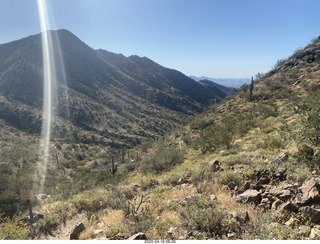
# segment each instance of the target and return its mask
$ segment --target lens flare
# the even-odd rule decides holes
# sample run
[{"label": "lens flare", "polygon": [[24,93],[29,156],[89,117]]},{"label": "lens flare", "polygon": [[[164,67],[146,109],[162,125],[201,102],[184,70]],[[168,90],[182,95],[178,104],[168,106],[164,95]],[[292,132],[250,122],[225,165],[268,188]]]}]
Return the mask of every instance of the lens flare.
[{"label": "lens flare", "polygon": [[[39,157],[37,168],[37,179],[34,183],[33,188],[34,192],[43,193],[45,181],[46,179],[48,162],[50,158],[50,143],[52,128],[52,122],[54,114],[54,107],[57,106],[57,92],[58,88],[57,77],[58,77],[57,68],[59,69],[59,78],[61,81],[63,89],[63,96],[65,100],[68,100],[68,90],[66,82],[64,66],[60,44],[58,33],[54,34],[50,30],[50,25],[46,2],[45,0],[37,0],[38,9],[41,29],[42,56],[43,62],[43,103],[42,122]],[[68,114],[68,104],[64,102],[64,106]]]}]

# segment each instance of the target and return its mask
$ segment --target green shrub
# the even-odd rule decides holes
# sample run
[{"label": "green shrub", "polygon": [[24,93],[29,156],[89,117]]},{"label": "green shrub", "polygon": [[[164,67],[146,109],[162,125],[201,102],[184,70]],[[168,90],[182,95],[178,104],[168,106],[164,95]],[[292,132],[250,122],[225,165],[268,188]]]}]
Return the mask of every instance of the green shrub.
[{"label": "green shrub", "polygon": [[2,217],[1,213],[0,215],[0,240],[24,240],[28,239],[27,235],[28,231],[28,229],[27,225],[21,222],[14,219],[10,219],[6,217]]},{"label": "green shrub", "polygon": [[303,144],[298,147],[298,159],[299,159],[303,161],[308,161],[312,160],[312,159],[314,155],[314,149],[311,147],[305,144]]},{"label": "green shrub", "polygon": [[236,173],[231,171],[221,171],[216,173],[215,177],[218,183],[223,185],[227,185],[231,182],[233,182],[238,186],[240,186],[242,179],[241,175],[238,174],[240,173]]},{"label": "green shrub", "polygon": [[228,121],[224,121],[219,124],[210,126],[201,131],[200,136],[198,140],[198,144],[200,149],[203,154],[207,152],[214,151],[222,147],[230,148],[232,143],[234,133],[233,132],[233,128],[230,123],[225,123]]},{"label": "green shrub", "polygon": [[181,149],[178,148],[172,145],[167,145],[163,142],[160,142],[154,152],[151,152],[142,160],[140,168],[143,173],[151,172],[155,173],[159,173],[166,170],[166,171],[171,169],[174,166],[183,162],[184,160],[185,150]]},{"label": "green shrub", "polygon": [[183,224],[187,229],[189,231],[198,231],[204,233],[210,237],[221,237],[224,232],[224,226],[223,221],[225,218],[225,213],[216,206],[216,202],[210,199],[201,195],[195,198],[185,207],[180,210],[180,213]]},{"label": "green shrub", "polygon": [[59,222],[59,216],[53,215],[45,215],[44,218],[39,220],[36,224],[36,229],[38,234],[42,233],[45,234],[52,234],[53,229],[54,229],[58,226]]}]

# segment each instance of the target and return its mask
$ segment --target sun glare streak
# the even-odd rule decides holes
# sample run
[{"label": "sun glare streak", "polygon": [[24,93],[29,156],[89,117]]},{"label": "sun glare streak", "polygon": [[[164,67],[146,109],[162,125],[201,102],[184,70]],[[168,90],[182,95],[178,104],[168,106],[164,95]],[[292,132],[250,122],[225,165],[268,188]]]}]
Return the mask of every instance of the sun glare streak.
[{"label": "sun glare streak", "polygon": [[42,123],[40,149],[39,148],[41,157],[39,160],[37,170],[39,181],[34,183],[34,191],[37,192],[42,193],[46,177],[46,174],[49,156],[49,151],[51,132],[52,112],[52,108],[53,100],[52,102],[53,92],[53,84],[56,78],[55,76],[56,72],[55,68],[54,55],[52,43],[52,38],[49,31],[48,32],[49,26],[48,15],[45,0],[37,0],[40,22],[42,33],[41,32],[42,45],[43,67],[43,106]]}]

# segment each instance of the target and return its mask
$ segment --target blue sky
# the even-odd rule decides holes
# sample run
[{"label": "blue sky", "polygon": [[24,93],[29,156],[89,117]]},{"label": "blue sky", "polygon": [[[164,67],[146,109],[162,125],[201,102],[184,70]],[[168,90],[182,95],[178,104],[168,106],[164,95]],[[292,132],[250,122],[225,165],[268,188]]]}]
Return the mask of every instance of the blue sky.
[{"label": "blue sky", "polygon": [[[51,29],[68,29],[90,46],[96,49],[100,48],[127,56],[135,54],[141,56],[145,56],[166,67],[177,69],[187,75],[207,76],[218,78],[248,78],[259,72],[266,72],[275,64],[278,59],[285,58],[292,54],[296,49],[306,45],[314,38],[320,35],[320,0],[314,0],[47,0],[47,4],[51,18]],[[0,0],[0,43],[5,43],[31,35],[40,33],[40,26],[36,0]]]}]

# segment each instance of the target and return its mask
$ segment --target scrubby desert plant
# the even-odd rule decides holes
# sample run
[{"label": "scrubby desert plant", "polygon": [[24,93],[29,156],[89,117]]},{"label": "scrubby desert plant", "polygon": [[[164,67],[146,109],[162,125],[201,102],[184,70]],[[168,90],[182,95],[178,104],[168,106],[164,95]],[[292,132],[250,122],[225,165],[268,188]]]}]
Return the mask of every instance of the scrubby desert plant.
[{"label": "scrubby desert plant", "polygon": [[180,212],[181,217],[183,225],[186,227],[188,231],[198,231],[201,233],[203,233],[209,237],[221,237],[224,232],[224,226],[223,221],[225,218],[225,213],[219,209],[215,201],[201,195],[194,198],[187,206],[182,208]]},{"label": "scrubby desert plant", "polygon": [[3,217],[0,213],[0,240],[24,240],[28,239],[28,235],[27,237],[28,232],[28,228],[26,224],[20,221],[14,220],[16,219],[12,219],[5,217]]}]

